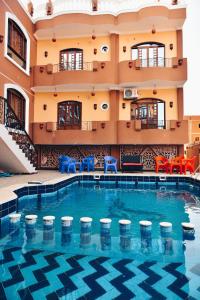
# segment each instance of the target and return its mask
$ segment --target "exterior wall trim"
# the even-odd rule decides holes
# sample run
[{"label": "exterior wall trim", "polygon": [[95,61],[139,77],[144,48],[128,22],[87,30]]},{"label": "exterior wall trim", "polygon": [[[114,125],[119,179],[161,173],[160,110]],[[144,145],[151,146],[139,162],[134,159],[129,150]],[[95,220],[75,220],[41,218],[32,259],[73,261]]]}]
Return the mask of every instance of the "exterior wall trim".
[{"label": "exterior wall trim", "polygon": [[[18,18],[13,14],[9,12],[6,12],[5,17],[5,30],[4,49],[4,57],[6,58],[16,66],[23,72],[29,76],[30,76],[30,38],[25,28]],[[8,35],[8,19],[12,19],[20,28],[24,34],[26,38],[27,42],[26,57],[26,69],[24,69],[11,58],[7,53],[8,47],[7,49]]]},{"label": "exterior wall trim", "polygon": [[9,84],[4,84],[4,98],[8,99],[7,98],[7,90],[10,89],[14,89],[16,90],[23,95],[24,98],[26,103],[25,108],[25,129],[28,134],[29,130],[29,106],[30,102],[29,98],[25,92],[19,85],[13,84],[7,83]]}]

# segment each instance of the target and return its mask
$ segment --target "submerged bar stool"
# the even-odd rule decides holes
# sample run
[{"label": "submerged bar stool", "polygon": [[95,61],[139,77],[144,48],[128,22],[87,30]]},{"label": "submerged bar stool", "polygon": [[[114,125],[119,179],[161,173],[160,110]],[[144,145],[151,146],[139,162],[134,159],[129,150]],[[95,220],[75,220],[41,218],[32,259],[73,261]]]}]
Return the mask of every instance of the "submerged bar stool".
[{"label": "submerged bar stool", "polygon": [[27,241],[31,241],[35,238],[36,234],[36,224],[38,216],[36,215],[26,215],[25,218],[26,227],[25,229],[27,240]]},{"label": "submerged bar stool", "polygon": [[61,216],[62,229],[61,238],[61,242],[62,246],[67,245],[69,245],[71,241],[72,237],[72,227],[73,217],[69,216],[63,216],[62,218]]},{"label": "submerged bar stool", "polygon": [[183,235],[183,240],[194,240],[195,238],[195,228],[194,224],[187,222],[189,223],[185,222],[182,222],[181,225],[182,225]]},{"label": "submerged bar stool", "polygon": [[21,214],[19,213],[13,213],[8,216],[9,218],[9,232],[12,238],[14,238],[18,236],[20,232],[20,224]]},{"label": "submerged bar stool", "polygon": [[112,220],[108,218],[104,218],[100,219],[100,232],[101,248],[103,250],[110,250],[111,248],[111,232],[110,234],[111,224]]},{"label": "submerged bar stool", "polygon": [[120,246],[121,250],[129,251],[131,248],[131,221],[129,220],[121,219],[123,220],[119,220],[119,224],[120,238]]},{"label": "submerged bar stool", "polygon": [[80,247],[84,248],[89,246],[91,242],[91,228],[93,219],[89,217],[84,217],[80,218],[80,226],[81,224],[80,232]]},{"label": "submerged bar stool", "polygon": [[46,244],[47,243],[53,242],[54,238],[54,224],[55,216],[44,216],[43,219],[43,240]]},{"label": "submerged bar stool", "polygon": [[144,252],[150,252],[152,245],[152,239],[151,235],[152,227],[152,221],[142,220],[138,223],[140,224],[141,240],[141,247]]},{"label": "submerged bar stool", "polygon": [[163,252],[165,255],[169,255],[173,253],[173,248],[172,231],[172,223],[168,222],[160,222],[160,228],[161,238],[162,242]]}]

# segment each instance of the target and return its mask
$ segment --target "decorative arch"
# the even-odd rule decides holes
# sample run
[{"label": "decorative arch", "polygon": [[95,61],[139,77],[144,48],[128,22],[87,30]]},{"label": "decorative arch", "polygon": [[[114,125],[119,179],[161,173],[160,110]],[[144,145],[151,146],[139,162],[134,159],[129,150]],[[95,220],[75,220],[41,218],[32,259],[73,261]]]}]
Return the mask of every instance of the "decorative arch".
[{"label": "decorative arch", "polygon": [[83,49],[77,48],[67,48],[60,51],[60,70],[82,70],[83,68]]},{"label": "decorative arch", "polygon": [[131,119],[134,120],[141,120],[141,125],[142,129],[165,129],[166,127],[165,106],[165,101],[161,99],[149,97],[150,98],[141,98],[131,102]]},{"label": "decorative arch", "polygon": [[141,61],[141,66],[144,67],[164,67],[165,63],[165,46],[163,43],[150,41],[148,42],[144,42],[137,44],[133,45],[131,48],[131,59],[133,60],[140,59]]},{"label": "decorative arch", "polygon": [[[5,31],[4,56],[14,64],[21,70],[27,74],[28,75],[30,75],[30,39],[28,33],[26,29],[17,17],[13,14],[9,12],[6,12],[5,17]],[[25,57],[26,63],[26,67],[24,68],[11,57],[8,53],[8,47],[9,29],[9,20],[12,20],[19,28],[23,34],[26,40],[26,53]]]},{"label": "decorative arch", "polygon": [[8,94],[8,90],[11,89],[15,90],[22,95],[25,100],[25,129],[28,134],[29,130],[29,105],[30,101],[29,98],[23,89],[19,86],[15,84],[7,83],[9,84],[4,84],[4,98],[6,98],[7,100]]},{"label": "decorative arch", "polygon": [[81,129],[82,115],[82,103],[78,101],[70,100],[66,100],[68,101],[63,101],[58,103],[58,116],[57,120],[58,124],[58,129]]}]

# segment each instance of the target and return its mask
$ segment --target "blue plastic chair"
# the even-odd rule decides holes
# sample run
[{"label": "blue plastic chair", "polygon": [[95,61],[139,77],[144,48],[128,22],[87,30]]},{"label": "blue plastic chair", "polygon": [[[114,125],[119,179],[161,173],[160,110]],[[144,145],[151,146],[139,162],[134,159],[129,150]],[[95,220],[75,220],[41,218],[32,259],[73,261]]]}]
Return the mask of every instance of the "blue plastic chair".
[{"label": "blue plastic chair", "polygon": [[88,172],[90,171],[94,171],[94,166],[95,166],[94,162],[94,158],[93,156],[89,156],[84,158],[83,158],[81,167],[84,172],[85,168]]},{"label": "blue plastic chair", "polygon": [[61,155],[61,157],[60,155],[58,159],[59,161],[59,171],[62,173],[64,173],[68,165],[71,158],[68,156]]},{"label": "blue plastic chair", "polygon": [[107,173],[108,170],[113,171],[116,173],[117,173],[117,159],[115,157],[111,156],[105,156],[104,159],[104,173]]},{"label": "blue plastic chair", "polygon": [[71,173],[76,173],[76,160],[74,158],[70,158],[65,168],[66,172],[68,173],[73,172]]}]

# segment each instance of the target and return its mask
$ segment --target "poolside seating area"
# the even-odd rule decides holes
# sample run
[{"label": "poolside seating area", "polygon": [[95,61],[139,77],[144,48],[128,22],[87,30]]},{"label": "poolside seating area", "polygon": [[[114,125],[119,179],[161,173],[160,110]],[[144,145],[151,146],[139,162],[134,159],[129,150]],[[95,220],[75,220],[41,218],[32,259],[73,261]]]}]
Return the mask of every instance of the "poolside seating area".
[{"label": "poolside seating area", "polygon": [[[175,172],[179,174],[186,174],[187,170],[191,174],[195,174],[195,162],[197,158],[195,155],[191,158],[186,158],[182,156],[173,157],[169,159],[163,156],[155,156],[155,172],[157,173],[161,171],[167,174],[172,174]],[[78,161],[74,158],[69,156],[61,155],[59,158],[59,171],[62,173],[76,173],[77,171],[81,172],[85,171],[89,172],[91,171],[95,171],[95,156],[88,156],[83,158],[82,161]],[[132,156],[128,155],[122,158],[121,168],[122,172],[143,172],[143,163],[139,155]],[[112,172],[117,173],[118,169],[117,165],[118,161],[116,157],[110,156],[105,156],[104,159],[104,168],[103,166],[104,173]]]},{"label": "poolside seating area", "polygon": [[168,174],[173,174],[171,173],[176,172],[180,174],[185,174],[186,176],[186,172],[189,171],[191,175],[195,173],[195,162],[197,158],[198,157],[194,156],[191,158],[186,158],[183,156],[179,156],[168,159],[166,157],[162,156],[158,156],[156,157],[155,158],[155,172],[158,173],[159,171],[163,171]]},{"label": "poolside seating area", "polygon": [[[79,172],[88,171],[86,172],[94,171],[95,169],[95,160],[94,156],[88,156],[84,158],[83,158],[81,162],[76,160],[77,159],[67,156],[61,155],[59,158],[59,171],[62,173],[76,173],[77,169]],[[105,156],[104,159],[104,173],[106,173],[109,171],[116,173],[117,173],[117,160],[115,157],[111,156]]]}]

